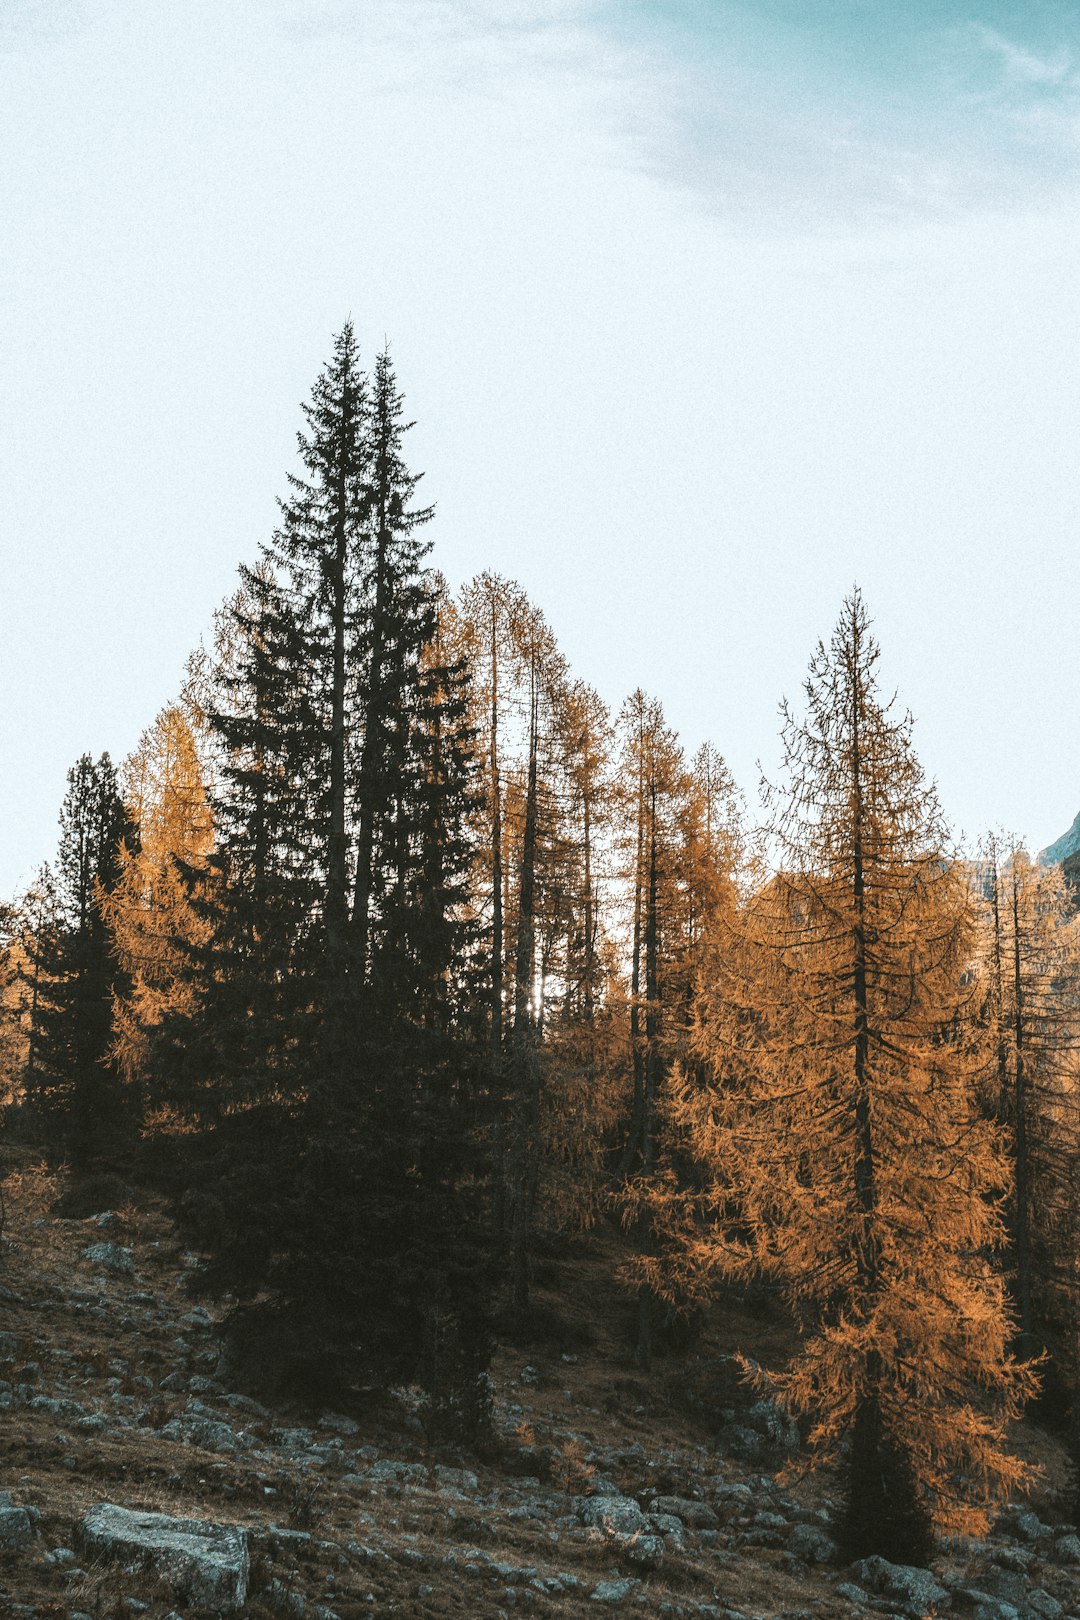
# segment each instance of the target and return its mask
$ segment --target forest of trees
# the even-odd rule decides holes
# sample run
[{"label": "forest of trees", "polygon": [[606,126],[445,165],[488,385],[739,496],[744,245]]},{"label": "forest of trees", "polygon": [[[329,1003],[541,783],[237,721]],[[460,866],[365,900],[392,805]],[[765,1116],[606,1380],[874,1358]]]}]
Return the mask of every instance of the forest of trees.
[{"label": "forest of trees", "polygon": [[347,1399],[365,1382],[418,1384],[430,1430],[482,1447],[490,1420],[489,1362],[502,1323],[527,1312],[540,1236],[607,1220],[623,1231],[631,1356],[647,1372],[674,1317],[689,1322],[709,1292],[755,1278],[786,1300],[800,1343],[789,1365],[744,1373],[802,1425],[806,1461],[844,1470],[843,1547],[908,1561],[924,1556],[934,1531],[979,1530],[989,1507],[1027,1477],[1006,1443],[1008,1423],[1039,1400],[1060,1414],[1080,1467],[1080,921],[1066,878],[999,833],[967,856],[955,847],[913,747],[911,718],[882,696],[868,611],[855,589],[811,661],[801,708],[784,708],[782,779],[766,788],[766,824],[752,828],[722,755],[709,744],[688,757],[656,698],[638,689],[614,712],[569,667],[544,616],[515,582],[484,572],[455,593],[432,567],[401,392],[387,351],[366,372],[349,322],[310,394],[277,530],[241,573],[175,695],[121,766],[86,753],[69,771],[56,856],[2,912],[0,1059],[8,1092],[5,1126],[75,1167],[131,1165],[166,1191],[211,1263],[210,1284],[232,1300],[232,1350],[265,1381]]}]

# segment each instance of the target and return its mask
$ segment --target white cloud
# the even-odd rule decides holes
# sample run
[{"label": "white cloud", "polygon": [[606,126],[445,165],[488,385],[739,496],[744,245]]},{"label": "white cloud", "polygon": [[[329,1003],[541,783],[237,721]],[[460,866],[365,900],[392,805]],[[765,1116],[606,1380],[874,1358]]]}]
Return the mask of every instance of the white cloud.
[{"label": "white cloud", "polygon": [[976,25],[974,31],[984,48],[999,58],[1009,79],[1020,84],[1075,87],[1078,81],[1074,72],[1071,54],[1066,49],[1060,49],[1051,57],[1037,54],[1007,38],[992,28]]}]

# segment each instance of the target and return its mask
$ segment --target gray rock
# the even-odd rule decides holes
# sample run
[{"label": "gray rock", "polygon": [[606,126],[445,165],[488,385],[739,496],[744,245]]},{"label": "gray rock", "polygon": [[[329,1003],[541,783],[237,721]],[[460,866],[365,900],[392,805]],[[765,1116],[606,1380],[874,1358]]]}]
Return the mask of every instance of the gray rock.
[{"label": "gray rock", "polygon": [[798,1425],[771,1400],[762,1398],[753,1404],[746,1415],[747,1426],[761,1434],[770,1445],[782,1451],[789,1452],[797,1450],[800,1444]]},{"label": "gray rock", "polygon": [[871,1591],[898,1603],[909,1613],[921,1616],[932,1604],[945,1604],[948,1600],[949,1594],[936,1580],[931,1571],[911,1566],[896,1565],[876,1555],[857,1562],[853,1567],[857,1580]]},{"label": "gray rock", "polygon": [[1011,1519],[1010,1528],[1017,1538],[1033,1544],[1049,1532],[1034,1512],[1027,1511],[1018,1513]]},{"label": "gray rock", "polygon": [[445,1495],[473,1495],[479,1490],[479,1480],[477,1475],[470,1470],[436,1465],[434,1472],[437,1485]]},{"label": "gray rock", "polygon": [[7,1492],[2,1492],[0,1496],[0,1551],[22,1550],[28,1546],[32,1538],[32,1525],[30,1515],[26,1508],[15,1505]]},{"label": "gray rock", "polygon": [[1028,1573],[1035,1555],[1027,1548],[1006,1546],[990,1548],[990,1556],[993,1564],[1008,1570],[1022,1573]]},{"label": "gray rock", "polygon": [[273,1429],[272,1434],[273,1441],[285,1451],[292,1452],[304,1451],[312,1444],[314,1437],[313,1433],[310,1429],[296,1427]]},{"label": "gray rock", "polygon": [[428,1470],[421,1464],[408,1464],[385,1459],[376,1462],[366,1469],[360,1476],[364,1484],[371,1486],[394,1484],[421,1484],[426,1481]]},{"label": "gray rock", "polygon": [[633,1535],[621,1540],[621,1549],[624,1557],[634,1567],[650,1571],[658,1569],[663,1562],[666,1550],[663,1536],[656,1534],[643,1533]]},{"label": "gray rock", "polygon": [[1060,1620],[1065,1613],[1063,1605],[1054,1597],[1041,1588],[1037,1588],[1027,1594],[1026,1605],[1028,1614],[1036,1616],[1041,1620]]},{"label": "gray rock", "polygon": [[861,1587],[849,1582],[840,1582],[836,1588],[837,1594],[849,1602],[867,1607],[871,1600],[869,1594]]},{"label": "gray rock", "polygon": [[837,1545],[829,1535],[819,1526],[808,1524],[798,1524],[793,1529],[787,1543],[788,1551],[809,1565],[832,1563],[838,1555]]},{"label": "gray rock", "polygon": [[629,1601],[640,1582],[629,1579],[621,1580],[600,1582],[591,1593],[591,1601],[613,1605]]},{"label": "gray rock", "polygon": [[217,1396],[224,1394],[224,1389],[220,1381],[213,1377],[200,1374],[195,1374],[190,1377],[188,1386],[191,1393],[200,1396],[204,1395]]},{"label": "gray rock", "polygon": [[755,1430],[744,1424],[729,1423],[721,1429],[716,1438],[717,1449],[740,1461],[752,1463],[759,1462],[765,1455],[767,1444],[763,1436]]},{"label": "gray rock", "polygon": [[574,1507],[582,1523],[588,1527],[595,1527],[620,1536],[634,1535],[645,1530],[646,1521],[642,1510],[634,1499],[622,1496],[593,1496],[575,1499]]},{"label": "gray rock", "polygon": [[1062,1536],[1055,1542],[1053,1552],[1056,1559],[1063,1564],[1072,1565],[1080,1564],[1080,1537],[1071,1533]]},{"label": "gray rock", "polygon": [[279,1548],[288,1550],[305,1549],[309,1547],[312,1541],[312,1535],[310,1531],[278,1526],[272,1522],[268,1527],[267,1534],[273,1544]]},{"label": "gray rock", "polygon": [[588,1528],[598,1529],[628,1562],[639,1568],[650,1570],[658,1568],[663,1561],[666,1549],[662,1535],[650,1533],[647,1519],[635,1499],[616,1495],[575,1498],[575,1508],[582,1523]]},{"label": "gray rock", "polygon": [[[564,1505],[565,1499],[561,1494],[554,1492],[540,1492],[530,1495],[513,1507],[506,1509],[505,1518],[512,1522],[532,1521],[554,1525],[562,1523],[566,1516],[560,1513],[560,1508]],[[575,1517],[571,1517],[568,1527],[574,1526],[579,1522]],[[449,1493],[459,1497],[458,1492]]]},{"label": "gray rock", "polygon": [[6,1364],[16,1360],[18,1342],[15,1334],[5,1331],[0,1333],[0,1363]]},{"label": "gray rock", "polygon": [[197,1415],[191,1415],[184,1413],[168,1422],[158,1431],[165,1437],[218,1453],[229,1454],[236,1451],[238,1444],[236,1436],[227,1424]]},{"label": "gray rock", "polygon": [[128,1248],[112,1243],[103,1243],[90,1246],[82,1252],[82,1258],[111,1274],[119,1276],[134,1276],[135,1269],[132,1251]]},{"label": "gray rock", "polygon": [[76,1419],[84,1416],[84,1407],[76,1400],[64,1397],[56,1398],[42,1394],[32,1397],[28,1403],[29,1410],[44,1412],[54,1416]]},{"label": "gray rock", "polygon": [[972,1620],[1020,1620],[1020,1611],[1005,1599],[974,1589],[967,1588],[959,1593]]},{"label": "gray rock", "polygon": [[206,1521],[174,1518],[164,1514],[134,1512],[112,1504],[103,1504],[91,1510],[79,1524],[79,1538],[85,1550],[130,1571],[149,1570],[196,1604],[231,1614],[242,1610],[246,1599],[249,1575],[247,1533],[240,1528]]},{"label": "gray rock", "polygon": [[684,1535],[685,1527],[682,1520],[676,1515],[660,1513],[649,1513],[649,1528],[651,1532],[663,1536],[667,1542],[681,1550],[684,1544]]},{"label": "gray rock", "polygon": [[768,1510],[756,1512],[751,1524],[756,1528],[775,1531],[787,1529],[787,1520],[780,1514]]},{"label": "gray rock", "polygon": [[224,1396],[222,1400],[223,1405],[242,1414],[262,1420],[270,1419],[271,1414],[268,1408],[253,1398],[243,1394],[231,1393]]},{"label": "gray rock", "polygon": [[345,1415],[329,1412],[325,1412],[320,1416],[319,1423],[320,1428],[329,1430],[343,1436],[353,1436],[359,1433],[359,1425],[357,1421]]},{"label": "gray rock", "polygon": [[707,1503],[699,1500],[674,1496],[660,1496],[650,1502],[650,1511],[654,1514],[672,1515],[678,1518],[686,1525],[695,1529],[714,1529],[718,1527],[719,1521],[715,1510]]},{"label": "gray rock", "polygon": [[270,1581],[263,1594],[264,1601],[274,1612],[284,1616],[286,1620],[303,1620],[306,1606],[303,1595],[290,1589],[280,1580],[275,1578]]},{"label": "gray rock", "polygon": [[722,1517],[726,1519],[753,1508],[754,1496],[750,1487],[742,1482],[718,1485],[714,1490],[714,1498]]},{"label": "gray rock", "polygon": [[992,1567],[976,1578],[974,1583],[980,1591],[996,1598],[1002,1599],[1016,1607],[1023,1607],[1027,1599],[1030,1586],[1030,1582],[1022,1571],[998,1567]]}]

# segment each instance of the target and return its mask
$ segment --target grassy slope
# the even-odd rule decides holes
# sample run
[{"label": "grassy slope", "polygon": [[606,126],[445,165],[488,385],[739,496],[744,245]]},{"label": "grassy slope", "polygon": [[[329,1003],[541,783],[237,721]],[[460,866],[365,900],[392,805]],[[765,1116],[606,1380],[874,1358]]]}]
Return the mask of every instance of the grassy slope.
[{"label": "grassy slope", "polygon": [[[598,1533],[581,1531],[569,1518],[572,1494],[589,1491],[603,1474],[644,1501],[657,1493],[717,1499],[725,1483],[751,1479],[756,1513],[778,1503],[789,1518],[808,1517],[827,1500],[833,1482],[823,1477],[771,1495],[756,1464],[735,1464],[712,1447],[723,1409],[743,1402],[728,1356],[735,1347],[766,1363],[782,1361],[793,1345],[790,1328],[775,1311],[720,1300],[689,1347],[663,1355],[649,1378],[634,1370],[627,1352],[630,1301],[615,1279],[623,1240],[606,1230],[578,1239],[541,1264],[529,1329],[501,1349],[494,1369],[502,1444],[487,1462],[429,1449],[406,1396],[372,1398],[354,1433],[339,1437],[300,1405],[261,1412],[228,1404],[229,1385],[214,1386],[219,1353],[214,1328],[190,1320],[199,1272],[158,1201],[139,1196],[106,1229],[54,1213],[65,1181],[5,1149],[7,1224],[0,1266],[0,1329],[15,1335],[15,1354],[0,1377],[80,1406],[59,1412],[23,1404],[1,1414],[0,1486],[40,1511],[39,1535],[29,1551],[0,1556],[0,1613],[20,1603],[57,1620],[81,1609],[102,1620],[122,1613],[125,1596],[149,1602],[151,1620],[174,1605],[140,1578],[85,1566],[80,1576],[44,1558],[48,1550],[75,1546],[73,1524],[100,1500],[247,1525],[256,1533],[250,1616],[271,1615],[270,1580],[347,1620],[369,1615],[495,1617],[515,1606],[568,1616],[616,1612],[699,1614],[701,1604],[729,1605],[752,1617],[859,1613],[835,1594],[836,1572],[799,1570],[779,1547],[755,1546],[753,1515],[721,1508],[721,1532],[710,1547],[691,1537],[644,1580],[624,1609],[605,1611],[589,1597],[597,1582],[636,1573]],[[239,1435],[236,1449],[221,1453],[161,1432],[192,1400],[191,1377],[212,1379],[200,1398]],[[361,1445],[376,1447],[381,1458],[424,1464],[430,1472],[402,1487],[359,1483]],[[121,1243],[134,1251],[135,1277],[106,1277],[79,1256],[88,1243]],[[1050,1439],[1031,1426],[1017,1436],[1022,1449],[1045,1463],[1049,1488],[1062,1484],[1062,1455]],[[431,1473],[436,1464],[465,1466],[479,1476],[479,1489],[456,1492]],[[545,1595],[533,1583],[561,1574],[577,1578],[575,1589]],[[284,1545],[270,1525],[310,1531],[311,1541]],[[304,1424],[315,1431],[308,1446],[281,1431]],[[104,1428],[85,1420],[104,1413]]]}]

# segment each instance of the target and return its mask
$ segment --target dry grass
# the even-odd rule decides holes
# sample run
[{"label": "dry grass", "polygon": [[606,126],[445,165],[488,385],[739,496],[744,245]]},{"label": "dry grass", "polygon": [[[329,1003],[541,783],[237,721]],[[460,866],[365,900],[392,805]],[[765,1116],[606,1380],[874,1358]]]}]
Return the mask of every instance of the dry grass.
[{"label": "dry grass", "polygon": [[[53,1214],[66,1177],[6,1153],[8,1226],[0,1261],[0,1327],[16,1335],[16,1357],[0,1374],[13,1383],[36,1376],[42,1393],[54,1394],[62,1378],[87,1410],[108,1409],[114,1393],[146,1407],[144,1425],[87,1433],[70,1417],[22,1406],[4,1414],[2,1487],[40,1512],[40,1533],[30,1551],[0,1558],[0,1612],[29,1603],[44,1620],[82,1610],[98,1620],[120,1620],[125,1596],[151,1604],[146,1620],[159,1620],[176,1600],[146,1578],[93,1567],[77,1578],[44,1560],[47,1549],[75,1546],[74,1525],[98,1502],[246,1525],[256,1532],[252,1597],[244,1614],[269,1620],[268,1583],[272,1578],[347,1620],[388,1616],[493,1620],[506,1609],[507,1578],[463,1568],[469,1547],[514,1565],[574,1573],[583,1588],[551,1598],[522,1590],[518,1602],[540,1615],[593,1617],[605,1611],[589,1601],[591,1586],[617,1570],[613,1550],[600,1539],[553,1541],[550,1524],[507,1517],[437,1491],[434,1479],[409,1494],[362,1488],[344,1477],[361,1465],[347,1455],[317,1472],[272,1444],[272,1428],[316,1421],[297,1406],[267,1420],[232,1414],[267,1458],[209,1453],[161,1433],[189,1398],[159,1388],[170,1371],[211,1374],[217,1361],[214,1333],[183,1329],[189,1350],[178,1350],[179,1322],[195,1303],[177,1235],[161,1206],[152,1199],[127,1204],[109,1228]],[[629,1304],[613,1278],[621,1246],[619,1235],[599,1228],[566,1248],[535,1293],[541,1338],[500,1350],[493,1370],[498,1394],[524,1411],[496,1462],[436,1454],[408,1427],[406,1406],[390,1399],[372,1409],[350,1445],[376,1445],[384,1458],[468,1466],[481,1474],[481,1496],[512,1492],[516,1475],[535,1474],[566,1495],[588,1492],[597,1472],[593,1452],[615,1448],[617,1484],[633,1493],[682,1494],[691,1475],[702,1488],[730,1471],[707,1449],[733,1379],[728,1354],[736,1345],[754,1358],[778,1361],[793,1342],[789,1324],[733,1298],[723,1302],[691,1348],[668,1355],[649,1378],[633,1370],[628,1353]],[[809,1609],[823,1620],[851,1614],[822,1573],[800,1578],[785,1569],[780,1554],[755,1548],[737,1556],[697,1548],[670,1555],[641,1588],[649,1601],[631,1612],[655,1613],[661,1603],[727,1602],[756,1618]],[[136,1276],[108,1278],[98,1309],[96,1275],[80,1251],[99,1241],[121,1242],[134,1252]],[[271,1523],[311,1533],[311,1543],[272,1547],[264,1534]],[[1024,1439],[1058,1470],[1061,1456],[1034,1430]],[[809,1480],[796,1493],[811,1505],[820,1502],[829,1481]],[[379,1543],[392,1553],[368,1563],[346,1548]],[[443,1561],[450,1548],[463,1549],[453,1569]]]}]

